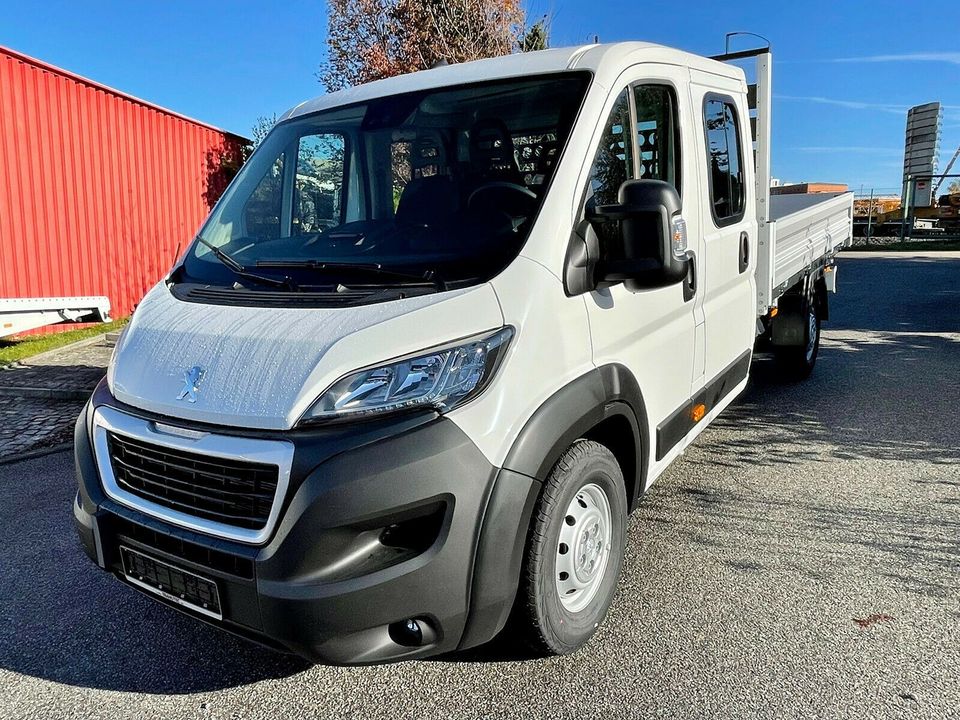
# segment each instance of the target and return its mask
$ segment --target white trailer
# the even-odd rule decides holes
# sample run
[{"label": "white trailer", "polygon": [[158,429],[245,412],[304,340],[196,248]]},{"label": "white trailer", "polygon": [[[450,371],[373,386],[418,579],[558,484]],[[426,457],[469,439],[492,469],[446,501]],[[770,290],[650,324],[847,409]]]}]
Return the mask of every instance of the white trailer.
[{"label": "white trailer", "polygon": [[103,296],[74,297],[18,298],[0,298],[0,338],[25,332],[49,325],[62,323],[105,322],[109,320],[110,302],[108,298]]}]

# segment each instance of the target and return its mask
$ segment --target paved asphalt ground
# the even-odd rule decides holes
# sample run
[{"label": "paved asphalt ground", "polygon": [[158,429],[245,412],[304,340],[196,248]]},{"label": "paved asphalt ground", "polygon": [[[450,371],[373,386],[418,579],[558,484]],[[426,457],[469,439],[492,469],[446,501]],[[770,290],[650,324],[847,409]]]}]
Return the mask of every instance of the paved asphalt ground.
[{"label": "paved asphalt ground", "polygon": [[314,667],[255,648],[158,605],[95,569],[77,547],[71,526],[72,466],[66,452],[0,468],[0,543],[0,718],[188,718],[617,717],[960,718],[960,266],[960,256],[934,258],[845,256],[840,262],[840,288],[813,379],[801,385],[779,385],[763,361],[756,362],[752,387],[657,484],[632,517],[624,574],[613,610],[592,644],[571,658],[521,660],[497,650],[438,660],[369,668]]}]

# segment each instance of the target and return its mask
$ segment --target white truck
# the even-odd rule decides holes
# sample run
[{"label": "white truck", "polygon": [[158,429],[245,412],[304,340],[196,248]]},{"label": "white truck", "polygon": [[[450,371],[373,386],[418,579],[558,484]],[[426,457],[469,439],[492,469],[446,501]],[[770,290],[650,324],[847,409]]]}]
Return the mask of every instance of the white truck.
[{"label": "white truck", "polygon": [[621,568],[628,514],[661,473],[744,388],[757,341],[776,351],[785,378],[804,377],[814,367],[828,290],[835,290],[834,254],[851,236],[851,195],[770,198],[770,53],[757,50],[720,59],[756,61],[756,86],[734,65],[651,44],[633,42],[543,51],[439,68],[356,87],[301,104],[285,115],[239,173],[180,262],[142,301],[118,343],[108,374],[77,423],[76,527],[90,559],[122,580],[170,606],[252,640],[328,663],[371,663],[419,657],[477,646],[505,630],[543,653],[572,653],[592,636],[612,601]]}]

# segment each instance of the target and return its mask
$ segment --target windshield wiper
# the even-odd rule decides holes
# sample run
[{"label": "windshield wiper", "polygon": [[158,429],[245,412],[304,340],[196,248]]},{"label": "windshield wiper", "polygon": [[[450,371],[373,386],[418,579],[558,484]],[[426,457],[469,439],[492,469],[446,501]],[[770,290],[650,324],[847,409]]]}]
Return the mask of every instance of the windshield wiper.
[{"label": "windshield wiper", "polygon": [[420,274],[390,269],[379,263],[333,262],[325,262],[313,260],[262,260],[257,262],[257,267],[292,268],[306,268],[322,272],[353,271],[394,278],[432,284],[439,290],[446,290],[446,284],[440,277],[435,270],[429,269]]},{"label": "windshield wiper", "polygon": [[196,240],[208,248],[220,262],[233,271],[237,276],[263,285],[286,288],[294,291],[298,289],[292,278],[286,276],[282,279],[270,277],[251,272],[243,265],[227,253],[206,240],[202,236],[197,236]]}]

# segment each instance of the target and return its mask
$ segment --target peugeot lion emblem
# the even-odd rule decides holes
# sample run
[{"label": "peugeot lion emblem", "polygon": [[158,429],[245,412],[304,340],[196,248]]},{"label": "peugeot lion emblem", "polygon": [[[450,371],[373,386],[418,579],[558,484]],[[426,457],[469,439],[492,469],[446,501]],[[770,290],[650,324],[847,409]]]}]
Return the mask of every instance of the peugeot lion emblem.
[{"label": "peugeot lion emblem", "polygon": [[194,404],[197,400],[197,394],[199,390],[199,386],[204,376],[204,370],[199,366],[194,366],[184,372],[183,377],[184,379],[182,388],[176,400],[185,400]]}]

